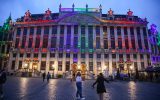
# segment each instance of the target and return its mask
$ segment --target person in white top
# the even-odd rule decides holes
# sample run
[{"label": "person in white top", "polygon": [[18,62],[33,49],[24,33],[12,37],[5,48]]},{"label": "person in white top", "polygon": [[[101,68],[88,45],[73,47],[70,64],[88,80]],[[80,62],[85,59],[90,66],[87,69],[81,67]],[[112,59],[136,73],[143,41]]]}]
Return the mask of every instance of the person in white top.
[{"label": "person in white top", "polygon": [[77,88],[76,97],[78,100],[80,95],[80,99],[84,99],[86,98],[82,97],[82,80],[81,73],[79,71],[76,76],[76,84]]}]

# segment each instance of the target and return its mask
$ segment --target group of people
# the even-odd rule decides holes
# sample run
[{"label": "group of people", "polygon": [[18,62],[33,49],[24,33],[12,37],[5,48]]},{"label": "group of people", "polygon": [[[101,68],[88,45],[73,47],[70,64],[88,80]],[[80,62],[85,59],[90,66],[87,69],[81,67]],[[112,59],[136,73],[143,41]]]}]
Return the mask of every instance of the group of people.
[{"label": "group of people", "polygon": [[46,77],[47,79],[47,81],[48,83],[51,77],[51,75],[48,71],[47,75],[46,75],[45,71],[42,75],[43,79],[43,83],[45,80]]},{"label": "group of people", "polygon": [[[92,86],[94,89],[94,87],[97,83],[97,93],[99,96],[99,100],[103,100],[103,95],[106,91],[104,83],[105,82],[109,83],[109,81],[108,80],[104,78],[102,73],[100,73],[97,78],[95,82],[94,82]],[[81,74],[79,71],[76,76],[76,85],[77,89],[76,96],[77,99],[81,99],[81,100],[85,99],[82,95],[82,79]]]}]

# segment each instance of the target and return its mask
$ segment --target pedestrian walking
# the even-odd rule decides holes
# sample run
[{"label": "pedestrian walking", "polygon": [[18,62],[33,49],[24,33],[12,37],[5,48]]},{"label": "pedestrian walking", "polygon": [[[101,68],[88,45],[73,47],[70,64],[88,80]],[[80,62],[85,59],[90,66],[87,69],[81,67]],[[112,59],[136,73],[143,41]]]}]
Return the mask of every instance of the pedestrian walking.
[{"label": "pedestrian walking", "polygon": [[77,86],[76,98],[79,99],[84,100],[86,98],[82,97],[82,80],[81,73],[79,71],[76,76],[76,88]]},{"label": "pedestrian walking", "polygon": [[104,77],[102,73],[101,72],[98,76],[98,79],[97,77],[95,84],[94,82],[92,86],[94,89],[94,85],[97,84],[97,93],[99,96],[99,100],[103,100],[103,93],[107,92],[106,91],[104,83],[104,81],[108,83],[110,82],[106,79]]},{"label": "pedestrian walking", "polygon": [[0,72],[0,100],[4,97],[3,86],[5,83],[7,79],[5,69],[2,69]]},{"label": "pedestrian walking", "polygon": [[48,83],[51,77],[50,73],[48,72],[47,77],[47,81]]},{"label": "pedestrian walking", "polygon": [[46,75],[45,71],[42,75],[43,79],[43,83],[44,82]]}]

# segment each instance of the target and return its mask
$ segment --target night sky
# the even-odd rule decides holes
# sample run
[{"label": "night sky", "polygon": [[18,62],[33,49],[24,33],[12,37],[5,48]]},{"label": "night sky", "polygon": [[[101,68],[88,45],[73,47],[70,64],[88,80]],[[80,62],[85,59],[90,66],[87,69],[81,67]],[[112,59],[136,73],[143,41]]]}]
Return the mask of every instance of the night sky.
[{"label": "night sky", "polygon": [[153,23],[157,25],[158,27],[159,32],[160,30],[160,5],[160,0],[0,0],[0,25],[4,25],[3,24],[8,17],[11,12],[12,18],[14,20],[24,15],[24,13],[29,9],[32,14],[43,13],[44,13],[49,7],[52,12],[58,12],[60,2],[62,5],[62,7],[67,8],[71,8],[73,3],[75,4],[75,8],[77,7],[81,8],[85,8],[85,5],[88,4],[89,8],[98,8],[101,3],[102,5],[103,13],[107,13],[111,7],[115,14],[126,14],[129,8],[130,9],[134,12],[134,15],[136,15],[142,18],[147,18],[149,22],[149,25]]}]

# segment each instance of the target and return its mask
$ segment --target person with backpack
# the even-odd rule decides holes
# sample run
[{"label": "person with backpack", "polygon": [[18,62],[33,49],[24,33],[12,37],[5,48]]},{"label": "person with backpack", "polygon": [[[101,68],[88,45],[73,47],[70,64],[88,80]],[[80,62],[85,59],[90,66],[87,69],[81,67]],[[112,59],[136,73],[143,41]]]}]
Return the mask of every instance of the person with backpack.
[{"label": "person with backpack", "polygon": [[4,96],[3,90],[3,86],[5,83],[7,79],[5,69],[2,69],[0,72],[0,98],[3,98]]}]

